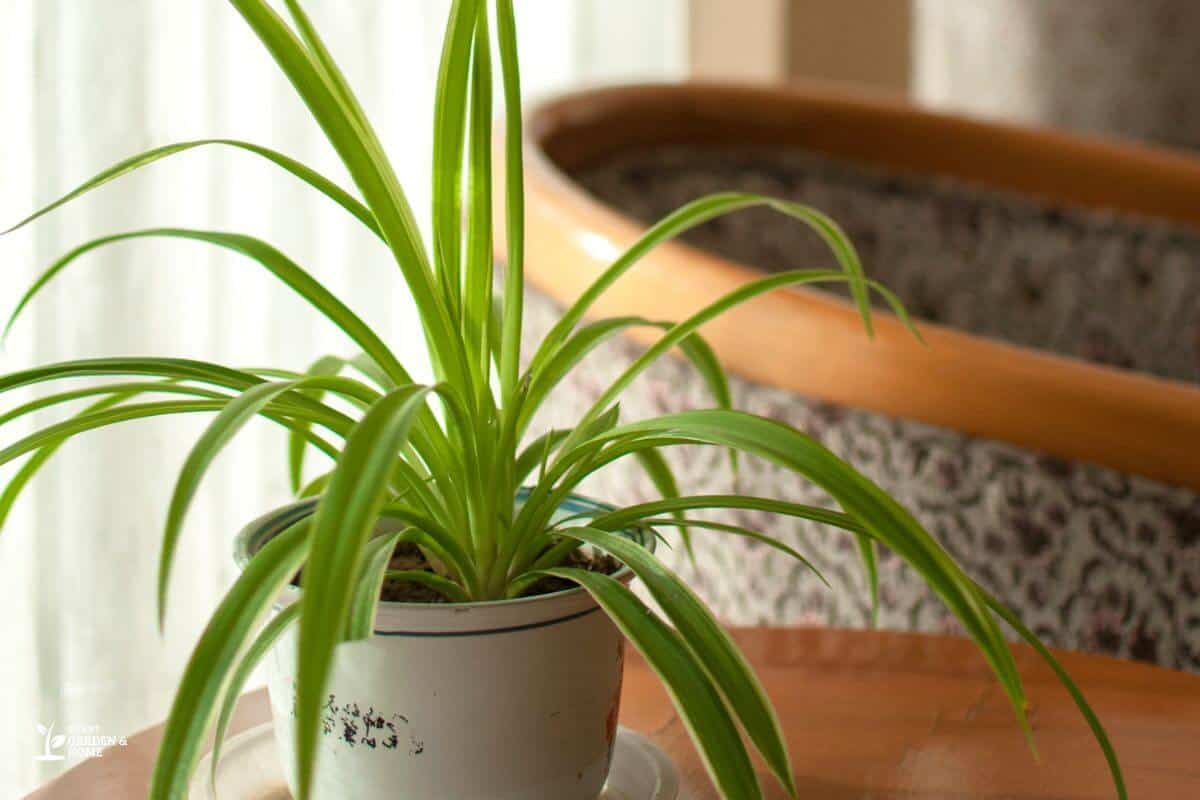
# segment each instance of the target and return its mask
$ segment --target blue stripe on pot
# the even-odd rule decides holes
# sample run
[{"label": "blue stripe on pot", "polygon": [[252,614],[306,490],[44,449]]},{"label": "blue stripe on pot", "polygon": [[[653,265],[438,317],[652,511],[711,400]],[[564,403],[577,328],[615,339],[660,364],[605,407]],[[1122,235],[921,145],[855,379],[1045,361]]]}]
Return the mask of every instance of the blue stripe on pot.
[{"label": "blue stripe on pot", "polygon": [[543,622],[512,626],[502,628],[447,632],[398,631],[390,630],[374,630],[375,635],[389,637],[442,638],[477,636],[485,636],[515,633],[552,626],[572,621],[597,612],[601,609],[597,606],[592,608]]}]

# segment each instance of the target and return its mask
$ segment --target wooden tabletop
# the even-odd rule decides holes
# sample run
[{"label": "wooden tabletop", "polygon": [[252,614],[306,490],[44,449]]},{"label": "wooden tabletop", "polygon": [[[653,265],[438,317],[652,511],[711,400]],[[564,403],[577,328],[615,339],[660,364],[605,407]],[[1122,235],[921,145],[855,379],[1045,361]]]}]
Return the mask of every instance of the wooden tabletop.
[{"label": "wooden tabletop", "polygon": [[[880,800],[884,798],[964,800],[968,798],[1066,800],[1114,797],[1104,760],[1066,693],[1028,647],[1017,647],[1018,664],[1027,683],[1040,763],[1031,756],[1001,692],[970,643],[952,637],[814,629],[752,629],[734,634],[759,672],[783,720],[802,797],[826,800]],[[1110,732],[1125,769],[1132,798],[1200,798],[1200,677],[1101,657],[1063,653],[1064,663],[1080,684]],[[627,670],[621,719],[624,725],[647,733],[670,754],[683,773],[692,800],[718,800],[680,722],[653,673],[639,660],[631,658]],[[79,765],[30,796],[30,800],[143,799],[160,730],[155,727],[132,738],[128,747]],[[232,728],[239,731],[269,719],[264,691],[244,697]],[[769,798],[786,797],[763,771],[763,782]]]}]

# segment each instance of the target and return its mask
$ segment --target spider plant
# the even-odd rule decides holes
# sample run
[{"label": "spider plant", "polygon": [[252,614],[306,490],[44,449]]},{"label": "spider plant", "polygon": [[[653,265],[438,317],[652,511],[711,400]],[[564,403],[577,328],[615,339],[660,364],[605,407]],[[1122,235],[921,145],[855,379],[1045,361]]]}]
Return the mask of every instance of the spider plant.
[{"label": "spider plant", "polygon": [[[1007,623],[1049,662],[1078,704],[1106,756],[1120,797],[1125,791],[1118,762],[1102,726],[1071,679],[1029,629],[958,567],[930,534],[894,500],[811,438],[783,424],[732,409],[726,376],[699,331],[706,322],[766,292],[804,284],[846,283],[870,334],[870,295],[878,295],[907,323],[904,308],[889,291],[866,277],[854,249],[835,223],[813,208],[750,194],[716,194],[688,203],[652,227],[575,301],[526,361],[522,360],[523,218],[520,82],[512,0],[456,0],[450,10],[438,75],[432,178],[432,246],[427,252],[403,188],[356,96],[298,0],[285,0],[287,19],[262,0],[230,0],[297,91],[352,177],[358,196],[306,166],[266,147],[228,139],[197,140],[161,147],[122,161],[25,219],[14,229],[120,176],[186,149],[216,145],[239,148],[269,160],[345,210],[389,251],[416,303],[436,381],[419,386],[385,341],[300,265],[266,242],[239,233],[159,227],[111,235],[81,244],[51,265],[18,302],[13,320],[52,279],[92,250],[126,240],[159,237],[193,240],[234,251],[272,274],[343,331],[358,354],[317,359],[308,370],[238,368],[195,360],[139,357],[79,360],[28,369],[0,378],[0,392],[49,381],[101,376],[120,379],[59,392],[11,409],[0,424],[59,403],[90,402],[76,414],[0,449],[0,464],[28,457],[0,497],[0,519],[55,449],[77,434],[129,420],[194,412],[214,415],[182,466],[165,518],[157,591],[159,624],[166,606],[174,554],[194,492],[215,456],[252,418],[263,417],[288,430],[287,467],[296,494],[319,497],[313,515],[263,546],[222,600],[194,649],[171,708],[153,777],[152,798],[182,798],[207,734],[216,727],[218,745],[245,677],[287,624],[298,624],[297,765],[301,799],[311,791],[322,696],[339,642],[369,635],[390,548],[399,540],[417,544],[437,571],[386,573],[386,577],[423,583],[454,602],[514,599],[548,574],[574,582],[588,591],[664,681],[722,796],[739,800],[762,797],[749,752],[755,749],[787,792],[795,795],[795,780],[778,722],[763,689],[727,634],[684,583],[648,551],[615,533],[631,527],[658,526],[750,537],[804,560],[788,546],[754,531],[687,516],[702,509],[752,509],[830,524],[856,538],[874,596],[877,545],[884,544],[912,565],[951,609],[990,665],[1027,735],[1026,696],[1000,623]],[[793,270],[758,278],[678,323],[632,317],[585,321],[594,301],[656,245],[707,221],[750,206],[765,206],[808,226],[825,240],[837,268]],[[662,450],[683,445],[713,446],[771,461],[822,487],[841,510],[735,495],[681,496]],[[534,413],[586,354],[603,342],[639,325],[659,329],[663,334],[610,385],[572,428],[526,437]],[[621,420],[618,401],[624,389],[654,361],[676,349],[696,366],[711,389],[714,407],[635,421]],[[651,477],[664,499],[554,522],[554,511],[584,478],[610,463],[632,457]],[[492,153],[493,59],[498,56],[505,114],[504,199],[507,251],[502,287],[494,290]],[[659,617],[618,580],[562,564],[583,545],[609,553],[630,568],[662,610]],[[302,600],[264,625],[277,595],[302,566]],[[305,454],[313,448],[329,458],[329,470],[304,483]],[[405,526],[387,538],[373,535],[385,516]]]}]

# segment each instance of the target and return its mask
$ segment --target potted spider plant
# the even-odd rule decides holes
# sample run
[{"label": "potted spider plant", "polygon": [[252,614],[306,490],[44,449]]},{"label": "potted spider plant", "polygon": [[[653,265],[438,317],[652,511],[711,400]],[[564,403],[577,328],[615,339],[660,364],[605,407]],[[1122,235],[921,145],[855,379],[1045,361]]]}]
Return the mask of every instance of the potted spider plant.
[{"label": "potted spider plant", "polygon": [[[96,358],[33,368],[0,378],[0,391],[79,377],[118,376],[121,382],[65,390],[12,410],[10,419],[53,405],[84,400],[89,406],[0,450],[0,464],[28,455],[3,498],[3,511],[58,447],[74,435],[127,420],[197,412],[215,415],[184,461],[166,516],[158,584],[160,625],[178,540],[196,488],[217,453],[252,419],[261,416],[289,430],[288,465],[297,500],[252,522],[236,540],[241,574],[215,610],[185,670],[169,715],[152,780],[151,798],[182,798],[209,733],[219,747],[239,692],[256,664],[268,656],[273,717],[295,797],[544,798],[595,799],[608,771],[619,699],[623,641],[629,640],[662,678],[723,796],[738,800],[763,796],[749,753],[755,749],[790,795],[796,784],[774,712],[753,672],[709,611],[653,554],[658,527],[753,538],[803,561],[803,555],[757,532],[689,516],[700,509],[745,508],[824,522],[855,538],[874,585],[877,544],[889,547],[911,564],[954,612],[991,666],[1027,734],[1026,698],[1000,624],[1007,623],[1050,662],[1079,705],[1107,758],[1119,795],[1125,796],[1119,764],[1101,725],[1072,681],[1028,628],[962,571],[928,533],[895,501],[811,438],[785,425],[731,409],[726,377],[698,329],[728,309],[777,288],[823,282],[848,283],[869,333],[869,294],[879,294],[903,318],[899,300],[865,276],[853,248],[833,221],[811,208],[747,194],[718,194],[686,205],[652,228],[581,296],[525,362],[522,358],[523,214],[520,91],[512,2],[457,0],[450,12],[442,54],[434,122],[432,247],[426,252],[403,190],[352,90],[297,0],[284,0],[291,24],[262,0],[230,0],[294,86],[347,168],[362,199],[294,160],[261,146],[233,140],[202,140],[158,148],[112,166],[17,227],[118,176],[188,148],[217,143],[249,150],[281,167],[344,208],[391,252],[419,310],[437,382],[419,386],[383,340],[303,268],[268,243],[238,234],[178,228],[138,230],[83,243],[50,266],[18,304],[17,314],[48,282],[90,250],[144,236],[185,238],[236,251],[271,273],[341,328],[361,352],[348,358],[321,358],[305,371],[237,368],[190,359]],[[829,246],[838,269],[788,271],[750,282],[678,323],[628,318],[583,322],[595,300],[657,244],[717,216],[754,205],[771,208],[817,230]],[[680,496],[661,450],[682,445],[706,445],[768,460],[823,488],[840,510],[737,495]],[[659,328],[662,336],[603,393],[573,427],[526,437],[534,411],[589,350],[626,329]],[[709,382],[715,407],[636,421],[620,419],[618,397],[649,364],[678,347]],[[491,139],[494,29],[506,114],[505,189],[507,268],[500,291],[494,291]],[[629,457],[638,462],[661,490],[663,499],[616,509],[575,495],[577,484],[603,466]],[[330,469],[305,482],[305,453],[313,448],[329,458]],[[636,576],[660,610],[651,610],[627,585]]]}]

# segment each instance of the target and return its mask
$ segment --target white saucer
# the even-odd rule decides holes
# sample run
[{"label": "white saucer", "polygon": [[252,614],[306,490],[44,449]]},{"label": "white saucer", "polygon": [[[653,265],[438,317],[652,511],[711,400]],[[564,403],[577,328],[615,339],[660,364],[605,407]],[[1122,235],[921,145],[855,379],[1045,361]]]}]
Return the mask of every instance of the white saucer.
[{"label": "white saucer", "polygon": [[[214,784],[210,778],[211,758],[208,754],[199,761],[189,793],[190,800],[211,800],[214,796],[219,800],[291,800],[291,795],[287,787],[277,758],[272,723],[266,723],[228,739],[224,745]],[[599,800],[680,800],[679,776],[673,764],[663,751],[642,735],[621,726],[617,734],[609,777]]]}]

